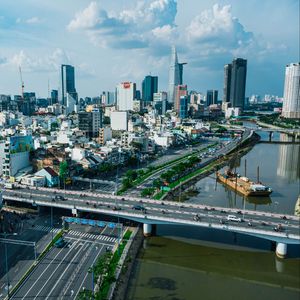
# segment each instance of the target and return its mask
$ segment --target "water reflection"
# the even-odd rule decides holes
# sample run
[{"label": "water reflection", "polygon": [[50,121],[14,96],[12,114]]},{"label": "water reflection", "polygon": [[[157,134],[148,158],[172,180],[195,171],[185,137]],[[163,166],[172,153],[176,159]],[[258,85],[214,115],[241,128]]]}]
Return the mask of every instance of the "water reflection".
[{"label": "water reflection", "polygon": [[[282,144],[280,145],[279,146],[279,156],[277,168],[277,175],[288,180],[288,182],[292,182],[297,181],[300,177],[300,167],[299,163],[300,157],[300,145],[298,144],[292,144],[288,145]],[[280,134],[280,141],[290,141],[291,139],[292,138],[284,134]]]}]

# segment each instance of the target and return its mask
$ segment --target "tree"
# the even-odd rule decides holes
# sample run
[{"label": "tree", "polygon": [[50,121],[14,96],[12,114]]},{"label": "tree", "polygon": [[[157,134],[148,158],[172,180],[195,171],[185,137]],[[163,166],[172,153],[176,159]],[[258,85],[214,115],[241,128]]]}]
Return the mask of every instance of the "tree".
[{"label": "tree", "polygon": [[124,178],[122,181],[122,188],[126,190],[127,189],[131,187],[132,187],[132,183],[130,179],[128,178]]},{"label": "tree", "polygon": [[59,176],[62,182],[65,183],[65,180],[68,174],[68,165],[67,161],[64,161],[60,163],[59,170]]},{"label": "tree", "polygon": [[160,188],[162,184],[161,180],[157,179],[155,179],[152,184],[153,186],[154,187],[158,189]]}]

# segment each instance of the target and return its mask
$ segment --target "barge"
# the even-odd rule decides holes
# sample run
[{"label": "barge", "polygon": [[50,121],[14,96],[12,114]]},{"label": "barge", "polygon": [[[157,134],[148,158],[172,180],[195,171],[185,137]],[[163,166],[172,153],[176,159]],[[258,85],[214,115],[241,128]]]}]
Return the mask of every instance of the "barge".
[{"label": "barge", "polygon": [[264,185],[260,182],[255,183],[248,178],[249,177],[241,176],[237,173],[232,172],[228,170],[223,175],[219,172],[216,173],[217,179],[220,182],[245,196],[268,196],[272,193],[272,189],[269,187]]}]

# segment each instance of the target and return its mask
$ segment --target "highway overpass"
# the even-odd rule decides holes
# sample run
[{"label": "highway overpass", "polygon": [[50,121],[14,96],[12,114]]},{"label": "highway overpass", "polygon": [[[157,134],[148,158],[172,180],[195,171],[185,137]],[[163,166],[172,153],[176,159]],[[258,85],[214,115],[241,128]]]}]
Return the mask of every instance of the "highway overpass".
[{"label": "highway overpass", "polygon": [[[89,212],[113,216],[136,221],[144,224],[144,235],[151,235],[152,225],[159,224],[184,225],[211,228],[245,234],[277,242],[277,254],[283,257],[286,253],[288,244],[300,244],[299,217],[290,215],[284,215],[247,210],[242,210],[201,205],[197,204],[152,200],[143,198],[124,196],[126,197],[98,193],[74,191],[44,188],[30,188],[9,189],[3,189],[3,200],[28,203],[34,206],[63,208],[72,211],[73,215],[78,215],[82,212]],[[241,222],[227,221],[227,215],[233,215],[244,220]],[[283,229],[277,232],[273,229],[281,223]],[[54,200],[53,198],[60,195],[64,198]]]}]

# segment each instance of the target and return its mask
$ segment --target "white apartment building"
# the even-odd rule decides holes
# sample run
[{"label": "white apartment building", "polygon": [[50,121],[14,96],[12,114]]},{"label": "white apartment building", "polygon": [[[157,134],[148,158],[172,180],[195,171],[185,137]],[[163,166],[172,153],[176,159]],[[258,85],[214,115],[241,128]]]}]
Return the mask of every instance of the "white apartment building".
[{"label": "white apartment building", "polygon": [[136,91],[136,84],[131,82],[123,82],[119,84],[118,84],[116,88],[117,96],[117,109],[120,111],[127,111],[131,110],[132,111],[134,107],[134,102]]},{"label": "white apartment building", "polygon": [[283,101],[282,116],[286,118],[300,119],[300,63],[292,63],[286,66],[285,77],[284,94]]}]

